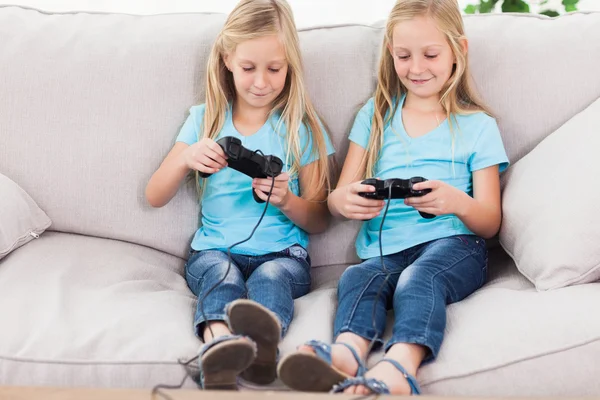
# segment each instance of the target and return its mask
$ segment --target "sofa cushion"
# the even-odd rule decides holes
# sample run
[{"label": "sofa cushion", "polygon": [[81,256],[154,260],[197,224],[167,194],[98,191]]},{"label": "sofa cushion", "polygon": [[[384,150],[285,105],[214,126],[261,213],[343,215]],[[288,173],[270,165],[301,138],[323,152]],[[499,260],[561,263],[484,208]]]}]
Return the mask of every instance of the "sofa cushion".
[{"label": "sofa cushion", "polygon": [[[499,247],[491,250],[487,284],[466,299],[447,308],[447,323],[444,341],[436,360],[421,367],[417,376],[425,394],[441,396],[508,397],[543,396],[593,396],[600,392],[600,382],[597,378],[597,359],[600,352],[600,320],[592,317],[600,300],[600,284],[594,283],[539,293],[516,268],[512,259]],[[311,294],[296,301],[298,307],[288,335],[280,347],[284,355],[308,339],[331,340],[333,319],[335,314],[335,286],[321,283]],[[383,355],[381,349],[369,356],[368,365],[373,366]],[[390,311],[384,339],[390,338],[394,318]],[[328,271],[329,279],[342,272],[344,268],[331,269],[327,267],[315,271]],[[283,389],[282,383],[277,381],[270,388]],[[257,388],[244,381],[243,387]]]},{"label": "sofa cushion", "polygon": [[571,119],[508,170],[504,177],[505,183],[503,194],[503,221],[500,233],[500,241],[505,250],[513,257],[519,270],[534,283],[538,290],[556,289],[565,286],[590,282],[600,279],[600,213],[598,207],[600,203],[600,187],[596,182],[600,172],[598,153],[600,146],[600,98],[585,110]]},{"label": "sofa cushion", "polygon": [[41,234],[51,225],[51,221],[45,213],[41,210],[33,199],[16,183],[9,178],[0,173],[0,220],[0,260],[11,252],[27,243]]},{"label": "sofa cushion", "polygon": [[435,395],[509,397],[546,396],[561,397],[596,396],[600,391],[600,382],[597,378],[598,367],[597,362],[600,351],[600,319],[591,317],[597,314],[597,306],[600,302],[600,284],[596,283],[569,287],[552,291],[539,292],[516,268],[513,261],[499,247],[490,253],[489,280],[484,287],[463,301],[448,307],[448,319],[445,338],[436,362],[423,366],[417,376],[426,394]]},{"label": "sofa cushion", "polygon": [[0,6],[0,86],[6,95],[0,96],[0,171],[12,177],[37,201],[53,221],[52,230],[123,240],[148,246],[182,257],[186,256],[192,235],[198,224],[198,206],[193,185],[185,185],[177,196],[163,209],[152,209],[145,200],[144,189],[150,177],[170,149],[191,105],[201,100],[207,58],[212,42],[224,20],[225,15],[193,13],[147,16],[101,13],[48,13],[12,6]]},{"label": "sofa cushion", "polygon": [[[491,250],[487,284],[468,298],[447,308],[447,323],[444,341],[437,359],[421,367],[417,376],[425,394],[439,396],[510,397],[539,396],[593,396],[600,392],[600,383],[595,374],[600,345],[600,320],[591,318],[600,300],[600,284],[595,283],[540,293],[517,269],[512,259],[500,248]],[[334,287],[325,285],[312,293],[318,295],[304,303],[290,328],[290,333],[281,346],[285,354],[308,338],[326,340],[331,331],[335,310],[328,302],[336,299]],[[383,355],[381,350],[369,356],[368,365],[373,366]],[[394,317],[390,311],[385,338],[390,338]],[[341,273],[343,268],[331,272]],[[309,318],[304,312],[312,313]]]},{"label": "sofa cushion", "polygon": [[[0,384],[21,385],[125,387],[151,387],[159,383],[178,384],[185,372],[176,360],[194,358],[202,343],[194,334],[193,319],[197,298],[190,292],[183,276],[184,260],[149,248],[119,241],[46,231],[41,238],[3,260],[0,272]],[[313,269],[313,291],[295,302],[295,321],[281,347],[283,352],[291,351],[300,343],[315,337],[325,340],[331,340],[332,320],[335,309],[335,284],[345,265]],[[193,382],[187,381],[187,387],[194,387]]]},{"label": "sofa cushion", "polygon": [[[584,109],[600,96],[600,74],[596,71],[600,61],[600,40],[590,40],[600,38],[600,13],[581,13],[569,13],[559,18],[550,18],[543,15],[500,13],[471,15],[465,16],[465,28],[469,43],[470,66],[476,87],[497,118],[509,159],[513,164],[524,156],[546,137],[577,113]],[[573,75],[586,78],[572,79]]]},{"label": "sofa cushion", "polygon": [[[0,87],[10,96],[0,96],[0,171],[14,178],[39,203],[53,221],[52,230],[123,240],[159,249],[183,258],[198,222],[194,185],[186,185],[170,204],[159,210],[149,208],[144,197],[145,184],[169,150],[190,106],[202,102],[208,51],[226,16],[219,14],[184,13],[144,16],[104,13],[45,13],[13,6],[0,6]],[[600,95],[600,74],[595,73],[600,61],[600,40],[579,40],[600,37],[600,14],[580,14],[554,19],[520,15],[469,16],[465,20],[475,83],[498,117],[509,158],[514,163],[547,135]],[[309,93],[330,129],[340,167],[348,146],[347,136],[355,114],[374,91],[383,24],[330,26],[303,29],[299,32]],[[315,266],[356,262],[353,244],[359,224],[343,221],[311,239],[311,257]],[[562,79],[566,71],[577,71],[585,80]]]},{"label": "sofa cushion", "polygon": [[[4,260],[0,273],[0,325],[11,329],[0,329],[0,384],[23,385],[133,387],[151,387],[158,383],[177,384],[183,378],[183,370],[176,360],[193,358],[201,344],[193,334],[192,323],[196,299],[189,291],[182,276],[184,260],[140,246],[111,240],[50,232]],[[498,247],[491,256],[489,283],[465,301],[449,306],[446,337],[436,362],[423,366],[417,376],[426,394],[447,395],[503,396],[552,395],[592,395],[598,393],[600,386],[595,374],[581,374],[582,370],[594,371],[600,346],[600,320],[591,318],[600,299],[600,284],[581,285],[547,292],[537,292],[531,283],[517,271],[511,259]],[[331,340],[336,296],[336,282],[345,265],[313,269],[313,291],[296,301],[294,321],[280,348],[283,356],[308,339]],[[381,356],[379,352],[369,359],[371,366]],[[282,389],[280,381],[271,388]],[[186,387],[195,387],[189,379]]]},{"label": "sofa cushion", "polygon": [[195,298],[189,290],[183,276],[183,260],[145,247],[112,240],[46,231],[44,236],[4,259],[0,273],[0,384],[23,385],[133,387],[148,387],[161,382],[175,384],[181,380],[183,370],[176,360],[194,356],[200,344],[193,331],[192,322]]}]

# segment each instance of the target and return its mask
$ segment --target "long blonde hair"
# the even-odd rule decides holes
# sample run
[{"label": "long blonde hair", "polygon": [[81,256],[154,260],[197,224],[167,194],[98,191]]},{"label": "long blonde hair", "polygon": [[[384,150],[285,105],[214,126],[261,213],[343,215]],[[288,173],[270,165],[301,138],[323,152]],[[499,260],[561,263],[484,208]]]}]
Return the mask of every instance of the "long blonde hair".
[{"label": "long blonde hair", "polygon": [[469,114],[482,111],[492,115],[476,93],[470,80],[470,74],[467,54],[462,51],[461,42],[466,39],[463,22],[456,0],[398,0],[390,13],[386,24],[378,72],[378,81],[374,97],[374,113],[371,128],[371,133],[368,146],[369,151],[365,153],[366,163],[365,177],[374,176],[376,164],[379,158],[383,143],[385,126],[390,123],[396,112],[402,95],[408,92],[407,88],[402,84],[395,71],[393,57],[389,50],[392,46],[393,30],[397,24],[414,18],[418,16],[429,16],[435,21],[439,30],[444,34],[456,60],[455,69],[442,89],[440,102],[445,112],[452,131],[452,117],[458,114]]},{"label": "long blonde hair", "polygon": [[[281,119],[287,131],[286,140],[286,164],[291,166],[288,172],[292,177],[299,173],[301,156],[306,149],[301,149],[299,131],[303,123],[312,137],[312,154],[316,159],[317,167],[308,179],[308,187],[314,188],[313,197],[320,193],[322,188],[330,188],[330,173],[325,138],[326,133],[320,123],[319,117],[306,91],[299,42],[291,8],[285,0],[241,0],[229,15],[224,26],[216,39],[209,56],[206,79],[205,111],[203,125],[199,131],[199,137],[216,138],[224,125],[229,104],[235,101],[236,93],[232,73],[225,67],[224,56],[234,51],[237,45],[245,41],[270,35],[278,35],[282,41],[288,65],[287,75],[284,88],[274,102],[268,118],[277,112],[281,112]],[[196,181],[200,184],[198,173]],[[276,130],[281,127],[279,123]]]}]

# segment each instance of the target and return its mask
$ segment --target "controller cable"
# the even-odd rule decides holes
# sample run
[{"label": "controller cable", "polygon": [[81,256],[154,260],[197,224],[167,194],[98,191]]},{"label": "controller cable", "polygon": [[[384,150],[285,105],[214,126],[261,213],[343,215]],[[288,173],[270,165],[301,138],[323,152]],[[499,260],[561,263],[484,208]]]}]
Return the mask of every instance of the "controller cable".
[{"label": "controller cable", "polygon": [[[385,274],[385,278],[378,291],[376,298],[379,299],[392,273],[385,266],[382,247],[382,231],[384,223],[389,207],[392,196],[392,187],[390,184],[385,210],[379,228],[379,248],[381,267],[382,270]],[[363,360],[363,363],[366,367],[368,357],[372,350],[378,338],[378,334],[375,334],[368,347]],[[373,393],[369,393],[369,394],[351,398],[351,400],[365,400],[370,398],[377,399],[380,395]],[[377,332],[376,316],[377,302],[374,302],[372,314],[372,325],[375,332]]]},{"label": "controller cable", "polygon": [[[236,246],[244,243],[251,239],[253,235],[262,221],[267,211],[273,188],[274,188],[275,177],[273,177],[270,190],[267,197],[263,211],[258,221],[252,230],[249,236],[243,240],[233,244],[227,248],[228,260],[228,266],[223,277],[209,289],[199,301],[201,313],[213,338],[214,336],[212,329],[206,318],[204,310],[204,302],[208,295],[222,283],[224,282],[228,275],[232,265],[231,249]],[[165,393],[160,391],[160,389],[181,389],[188,378],[194,379],[194,377],[198,375],[192,371],[191,364],[199,359],[199,354],[190,359],[185,361],[178,359],[177,363],[185,369],[185,375],[182,381],[177,385],[158,384],[153,387],[151,394],[153,399],[155,394],[157,394],[166,400],[174,400]],[[271,177],[272,173],[270,162],[267,168],[267,175]],[[260,150],[255,150],[253,154],[259,154],[265,157],[264,153]]]}]

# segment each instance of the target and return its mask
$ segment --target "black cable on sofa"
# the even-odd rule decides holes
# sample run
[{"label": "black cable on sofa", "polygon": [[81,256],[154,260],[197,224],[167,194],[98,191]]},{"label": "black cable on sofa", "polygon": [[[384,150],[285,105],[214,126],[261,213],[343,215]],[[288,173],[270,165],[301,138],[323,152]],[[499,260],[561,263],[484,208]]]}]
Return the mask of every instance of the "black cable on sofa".
[{"label": "black cable on sofa", "polygon": [[[207,321],[204,311],[204,302],[208,295],[220,285],[227,277],[231,268],[232,260],[231,253],[231,249],[250,240],[265,216],[274,186],[275,178],[273,177],[271,187],[267,197],[263,211],[258,221],[252,230],[249,236],[243,240],[233,244],[227,248],[228,260],[228,266],[223,277],[209,289],[199,301],[200,305],[201,313],[205,321]],[[180,384],[176,385],[158,384],[153,387],[151,394],[152,398],[156,394],[167,400],[174,400],[165,393],[160,391],[160,389],[170,389],[172,390],[181,389],[188,378],[193,379],[195,374],[191,371],[190,365],[199,359],[199,355],[196,356],[186,361],[178,360],[176,361],[185,369],[185,375]],[[211,326],[207,325],[212,337],[214,336]],[[271,167],[268,163],[268,175],[271,176]],[[264,156],[261,150],[257,150],[253,153],[258,153]]]},{"label": "black cable on sofa", "polygon": [[[186,373],[182,381],[177,385],[158,384],[152,390],[151,395],[153,399],[155,394],[160,396],[166,400],[174,400],[165,393],[160,391],[161,389],[174,390],[181,389],[188,378],[193,378],[194,374],[191,371],[190,365],[199,359],[198,355],[186,361],[178,360],[178,363],[183,366]],[[208,295],[221,283],[226,279],[231,267],[231,249],[236,246],[250,240],[256,230],[260,224],[266,212],[274,185],[274,179],[273,179],[270,191],[262,214],[249,236],[244,240],[229,246],[228,251],[229,264],[223,278],[209,289],[200,301],[201,313],[206,321],[203,306],[203,302]],[[381,238],[383,225],[388,211],[392,193],[392,188],[390,185],[386,207],[382,219],[379,230],[379,242],[380,258],[382,270],[386,275],[384,281],[378,291],[377,298],[379,298],[391,275],[385,266],[383,255]],[[364,358],[364,363],[366,366],[367,358],[379,336],[375,336],[370,343]],[[371,394],[355,397],[350,400],[365,400],[373,397],[375,400],[380,395],[371,393]],[[376,331],[376,307],[377,303],[374,303],[372,315],[372,322],[374,330]],[[214,336],[211,329],[209,324],[209,329],[212,336]]]}]

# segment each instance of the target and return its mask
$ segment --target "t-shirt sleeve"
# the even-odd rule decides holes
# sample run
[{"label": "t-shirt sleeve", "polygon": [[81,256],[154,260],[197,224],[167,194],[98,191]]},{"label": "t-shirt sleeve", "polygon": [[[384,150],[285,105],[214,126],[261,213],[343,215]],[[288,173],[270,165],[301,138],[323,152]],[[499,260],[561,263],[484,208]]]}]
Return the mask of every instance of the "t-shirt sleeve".
[{"label": "t-shirt sleeve", "polygon": [[191,145],[198,141],[198,132],[201,127],[203,121],[204,111],[204,105],[190,107],[190,114],[181,128],[179,134],[177,135],[176,142],[182,142]]},{"label": "t-shirt sleeve", "polygon": [[490,117],[484,124],[476,141],[469,160],[469,170],[474,171],[486,168],[495,165],[499,165],[499,172],[503,171],[509,166],[509,161],[503,144],[501,135],[497,125],[496,120]]},{"label": "t-shirt sleeve", "polygon": [[[301,156],[300,165],[303,166],[307,165],[317,160],[319,157],[318,151],[313,153],[313,138],[308,127],[303,123],[300,126],[300,150],[303,152]],[[334,147],[325,128],[321,122],[319,121],[325,142],[326,147],[327,155],[332,155],[335,151]]]},{"label": "t-shirt sleeve", "polygon": [[367,149],[371,130],[372,119],[374,112],[374,101],[372,97],[359,111],[356,116],[349,135],[349,140],[355,143],[365,149]]}]

